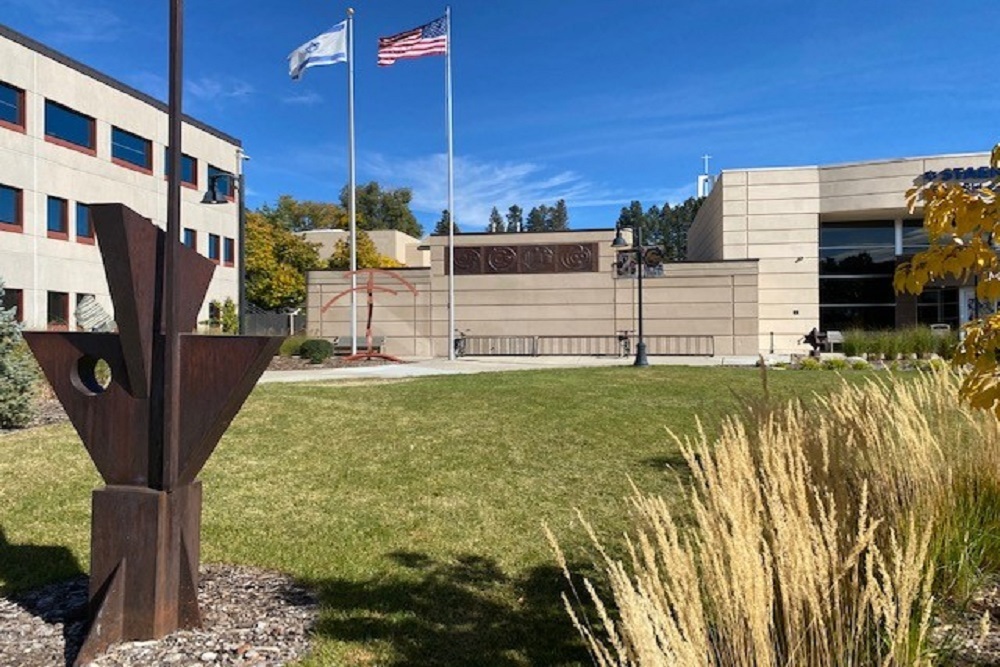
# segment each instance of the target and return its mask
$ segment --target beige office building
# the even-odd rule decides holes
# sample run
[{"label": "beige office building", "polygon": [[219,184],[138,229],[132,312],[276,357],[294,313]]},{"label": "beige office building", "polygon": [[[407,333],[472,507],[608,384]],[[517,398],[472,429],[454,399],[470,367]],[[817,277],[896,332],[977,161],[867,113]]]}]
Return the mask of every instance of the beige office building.
[{"label": "beige office building", "polygon": [[[918,298],[893,293],[892,277],[897,261],[927,247],[920,211],[907,212],[906,190],[928,180],[973,184],[997,177],[985,152],[809,167],[725,170],[718,177],[689,232],[688,261],[662,264],[650,258],[644,271],[643,322],[650,355],[741,355],[805,353],[801,337],[810,330],[879,329],[921,324],[946,324],[956,329],[977,307],[969,285],[936,284]],[[627,331],[633,351],[638,324],[639,294],[633,251],[613,248],[614,229],[535,234],[463,234],[455,236],[455,314],[457,330],[469,337],[468,354],[613,354],[621,352],[619,333]],[[449,310],[447,237],[428,238],[429,264],[372,276],[372,335],[384,338],[385,350],[396,355],[441,356],[447,355]],[[349,276],[338,272],[312,272],[309,277],[308,316],[310,333],[328,338],[349,336]],[[366,276],[361,276],[358,312],[361,336],[368,318]],[[990,305],[978,304],[981,313]]]},{"label": "beige office building", "polygon": [[[87,204],[121,202],[164,228],[167,203],[166,157],[168,120],[164,104],[0,24],[0,277],[6,286],[5,306],[13,306],[28,329],[76,327],[76,305],[89,294],[109,312],[113,312],[96,239],[87,214]],[[200,319],[207,318],[207,302],[237,297],[238,213],[236,205],[207,206],[200,203],[210,175],[237,172],[240,141],[193,119],[187,117],[183,126],[182,219],[184,241],[218,264]]]}]

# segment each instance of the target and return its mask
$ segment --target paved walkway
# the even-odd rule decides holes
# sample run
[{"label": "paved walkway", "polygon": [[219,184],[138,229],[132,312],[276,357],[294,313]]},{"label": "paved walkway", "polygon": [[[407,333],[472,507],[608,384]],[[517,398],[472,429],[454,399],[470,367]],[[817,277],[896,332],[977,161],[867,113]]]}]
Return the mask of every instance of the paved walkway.
[{"label": "paved walkway", "polygon": [[[407,363],[304,370],[266,371],[260,379],[260,383],[285,382],[300,382],[355,379],[393,379],[428,376],[556,368],[608,366],[627,366],[632,364],[632,358],[581,356],[553,356],[549,357],[465,357],[451,361],[447,359],[415,359]],[[757,357],[743,356],[723,357],[649,357],[650,365],[709,366],[751,366],[757,363]]]}]

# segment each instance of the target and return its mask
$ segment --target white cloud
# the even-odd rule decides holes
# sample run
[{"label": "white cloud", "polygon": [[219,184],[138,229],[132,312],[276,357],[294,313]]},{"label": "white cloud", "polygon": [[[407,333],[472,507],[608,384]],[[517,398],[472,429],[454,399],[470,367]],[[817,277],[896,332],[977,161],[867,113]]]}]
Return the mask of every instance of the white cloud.
[{"label": "white cloud", "polygon": [[320,103],[323,99],[321,95],[313,91],[304,93],[291,95],[282,97],[281,100],[283,103],[297,105],[314,105]]},{"label": "white cloud", "polygon": [[218,102],[233,98],[244,98],[254,93],[255,89],[252,85],[240,79],[203,76],[196,79],[190,79],[185,82],[185,93],[196,101],[207,102]]},{"label": "white cloud", "polygon": [[[491,209],[495,205],[503,215],[513,203],[527,211],[540,204],[552,205],[559,199],[565,199],[571,215],[574,208],[624,206],[636,198],[647,206],[667,202],[676,203],[694,194],[694,185],[674,188],[647,188],[627,191],[592,182],[574,171],[553,169],[544,165],[527,162],[490,162],[468,157],[455,157],[455,190],[456,222],[466,231],[481,231],[486,227]],[[386,187],[410,187],[413,192],[412,208],[415,212],[431,214],[423,218],[437,220],[441,210],[447,208],[447,155],[436,154],[410,159],[402,159],[379,154],[365,158],[363,171]]]},{"label": "white cloud", "polygon": [[8,5],[13,5],[13,8],[29,11],[46,31],[44,41],[51,43],[90,42],[105,42],[117,40],[125,26],[123,21],[113,10],[99,2],[79,2],[79,0],[7,0]]}]

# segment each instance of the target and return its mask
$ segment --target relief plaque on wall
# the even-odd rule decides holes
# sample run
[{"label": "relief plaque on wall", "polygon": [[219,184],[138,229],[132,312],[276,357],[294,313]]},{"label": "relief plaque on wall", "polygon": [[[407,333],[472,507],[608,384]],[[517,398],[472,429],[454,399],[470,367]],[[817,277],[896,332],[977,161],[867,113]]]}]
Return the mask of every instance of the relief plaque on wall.
[{"label": "relief plaque on wall", "polygon": [[[559,273],[598,272],[598,243],[571,244],[502,245],[488,246],[466,246],[456,247],[454,261],[456,275],[536,274]],[[448,274],[448,249],[445,248],[445,274]]]}]

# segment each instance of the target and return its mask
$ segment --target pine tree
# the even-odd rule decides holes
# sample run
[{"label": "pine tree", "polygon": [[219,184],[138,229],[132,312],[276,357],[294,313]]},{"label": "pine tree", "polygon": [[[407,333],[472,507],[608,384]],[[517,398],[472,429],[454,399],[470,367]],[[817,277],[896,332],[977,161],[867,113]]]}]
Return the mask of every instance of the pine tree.
[{"label": "pine tree", "polygon": [[[441,217],[436,224],[433,234],[436,235],[447,235],[449,232],[449,228],[450,215],[449,211],[447,209],[442,210]],[[461,232],[457,225],[453,225],[454,229],[454,234],[460,234]]]},{"label": "pine tree", "polygon": [[547,227],[550,231],[562,231],[569,230],[569,218],[565,200],[560,198],[556,203],[554,208],[550,209],[550,213]]},{"label": "pine tree", "polygon": [[523,211],[518,205],[511,205],[506,216],[507,222],[507,229],[506,231],[511,233],[523,231]]},{"label": "pine tree", "polygon": [[547,221],[549,208],[545,205],[540,205],[531,209],[526,220],[526,231],[531,232],[542,232],[547,230]]},{"label": "pine tree", "polygon": [[[33,414],[32,401],[37,378],[32,363],[23,347],[20,326],[16,320],[14,310],[0,308],[0,428],[6,429],[22,427],[28,424]],[[0,303],[4,293],[2,281],[0,281]]]},{"label": "pine tree", "polygon": [[497,208],[494,206],[491,211],[487,231],[490,233],[502,233],[506,231],[506,227],[504,221]]}]

